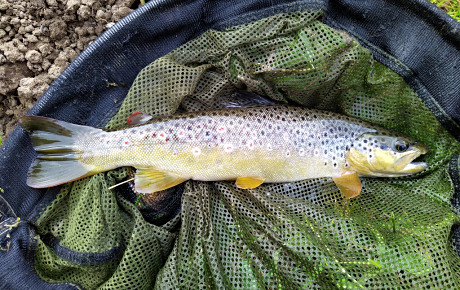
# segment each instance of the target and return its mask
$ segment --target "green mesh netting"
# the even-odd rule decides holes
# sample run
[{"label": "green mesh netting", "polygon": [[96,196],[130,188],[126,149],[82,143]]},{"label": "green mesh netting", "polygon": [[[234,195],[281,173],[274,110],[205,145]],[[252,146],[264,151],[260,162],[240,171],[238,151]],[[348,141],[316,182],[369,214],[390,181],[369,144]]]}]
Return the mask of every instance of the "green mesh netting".
[{"label": "green mesh netting", "polygon": [[[458,214],[449,203],[454,190],[448,172],[448,163],[453,154],[460,154],[460,145],[446,131],[401,77],[373,59],[372,54],[347,34],[330,28],[322,23],[322,13],[308,11],[275,16],[224,31],[210,31],[152,63],[139,74],[121,108],[108,125],[108,129],[124,128],[128,116],[136,110],[155,115],[168,115],[180,110],[201,110],[219,107],[219,98],[227,96],[238,90],[245,89],[279,100],[295,102],[309,107],[337,111],[375,123],[417,139],[429,146],[430,151],[424,158],[430,165],[429,170],[408,178],[382,179],[363,178],[363,190],[360,196],[347,202],[330,179],[315,179],[283,184],[267,184],[252,190],[239,190],[231,182],[186,182],[182,200],[180,216],[161,226],[148,223],[139,212],[139,206],[127,201],[116,191],[107,188],[129,176],[129,169],[120,169],[80,180],[64,186],[57,197],[36,222],[37,232],[41,235],[52,235],[60,241],[60,246],[79,255],[104,253],[122,247],[122,252],[111,261],[90,260],[84,264],[66,260],[39,239],[35,255],[35,268],[43,279],[50,282],[67,281],[78,283],[85,288],[159,289],[178,288],[331,288],[336,287],[397,288],[460,287],[460,260],[452,245],[451,227],[460,222]],[[154,203],[155,196],[142,199]]]}]

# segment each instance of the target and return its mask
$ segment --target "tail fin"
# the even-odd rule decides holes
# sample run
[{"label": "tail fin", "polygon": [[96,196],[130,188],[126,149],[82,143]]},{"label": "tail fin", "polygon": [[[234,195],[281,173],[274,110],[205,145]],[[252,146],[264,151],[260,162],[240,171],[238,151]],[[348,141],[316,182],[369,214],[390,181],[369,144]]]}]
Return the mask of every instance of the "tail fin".
[{"label": "tail fin", "polygon": [[95,166],[82,163],[80,157],[83,152],[75,143],[75,141],[88,135],[88,133],[94,133],[102,130],[90,127],[73,124],[44,117],[32,116],[28,116],[20,118],[20,123],[23,128],[29,132],[34,148],[37,153],[37,157],[29,168],[27,183],[30,187],[39,188],[51,187],[71,181],[100,172]]}]

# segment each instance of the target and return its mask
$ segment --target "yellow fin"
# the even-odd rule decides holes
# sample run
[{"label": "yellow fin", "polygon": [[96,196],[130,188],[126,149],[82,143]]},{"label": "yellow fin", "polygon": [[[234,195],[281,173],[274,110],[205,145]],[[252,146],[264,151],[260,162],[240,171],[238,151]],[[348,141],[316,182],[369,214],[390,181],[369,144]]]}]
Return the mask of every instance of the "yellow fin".
[{"label": "yellow fin", "polygon": [[262,184],[263,183],[265,179],[260,177],[238,177],[236,180],[236,185],[238,188],[245,189],[250,189],[255,188]]},{"label": "yellow fin", "polygon": [[155,168],[137,168],[134,181],[135,183],[135,189],[140,193],[150,193],[159,191],[164,190],[179,184],[187,180],[187,178],[184,178],[174,173],[159,170]]},{"label": "yellow fin", "polygon": [[356,172],[350,172],[342,174],[340,177],[334,177],[332,178],[335,183],[339,189],[344,195],[347,199],[353,198],[359,195],[361,191],[362,187],[361,182]]}]

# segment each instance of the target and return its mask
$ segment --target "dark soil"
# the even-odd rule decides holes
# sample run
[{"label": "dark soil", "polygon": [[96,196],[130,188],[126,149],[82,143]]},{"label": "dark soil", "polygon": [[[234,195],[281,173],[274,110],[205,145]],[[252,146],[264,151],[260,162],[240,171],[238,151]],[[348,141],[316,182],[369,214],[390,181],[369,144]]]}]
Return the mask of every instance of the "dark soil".
[{"label": "dark soil", "polygon": [[16,126],[18,118],[25,114],[50,85],[79,53],[107,29],[138,6],[140,2],[133,0],[43,0],[20,1],[14,0],[0,0],[0,136],[5,137]]}]

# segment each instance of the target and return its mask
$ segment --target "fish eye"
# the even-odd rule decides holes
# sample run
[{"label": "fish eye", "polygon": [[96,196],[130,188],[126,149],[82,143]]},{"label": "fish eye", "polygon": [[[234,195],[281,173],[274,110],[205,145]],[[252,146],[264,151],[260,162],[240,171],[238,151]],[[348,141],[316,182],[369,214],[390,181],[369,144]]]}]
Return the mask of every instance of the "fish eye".
[{"label": "fish eye", "polygon": [[408,142],[407,142],[403,140],[399,140],[395,142],[395,149],[399,152],[403,152],[408,151],[406,150],[410,147],[409,146]]}]

